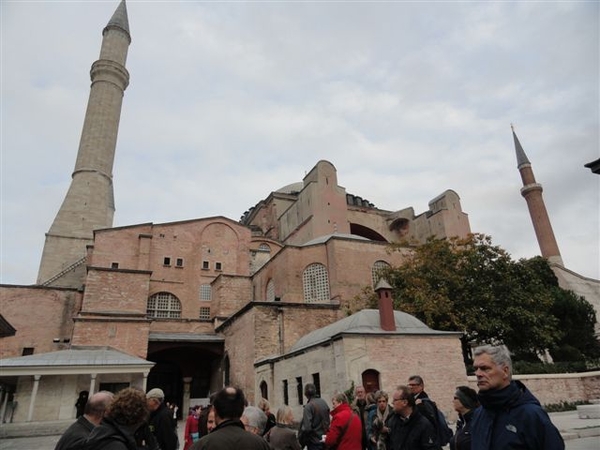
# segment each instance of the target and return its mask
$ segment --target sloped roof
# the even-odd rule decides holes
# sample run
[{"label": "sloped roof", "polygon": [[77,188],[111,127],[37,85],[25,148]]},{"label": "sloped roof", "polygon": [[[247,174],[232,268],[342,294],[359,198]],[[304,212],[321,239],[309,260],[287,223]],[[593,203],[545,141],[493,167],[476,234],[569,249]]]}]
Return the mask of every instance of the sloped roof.
[{"label": "sloped roof", "polygon": [[303,246],[307,246],[325,243],[329,240],[335,238],[344,239],[348,239],[364,241],[370,241],[369,239],[362,236],[352,234],[340,233],[333,233],[329,234],[315,238],[301,245]]},{"label": "sloped roof", "polygon": [[396,331],[386,331],[381,328],[379,310],[373,309],[365,309],[341,320],[307,334],[301,338],[290,348],[290,352],[293,352],[320,344],[330,340],[336,336],[343,334],[400,335],[422,335],[457,336],[461,334],[460,332],[451,332],[434,330],[412,315],[399,311],[394,311],[394,316],[396,327]]},{"label": "sloped roof", "polygon": [[58,351],[12,358],[0,359],[0,376],[39,375],[79,374],[84,373],[133,373],[147,372],[153,367],[154,363],[138,357],[132,356],[109,347],[81,347]]}]

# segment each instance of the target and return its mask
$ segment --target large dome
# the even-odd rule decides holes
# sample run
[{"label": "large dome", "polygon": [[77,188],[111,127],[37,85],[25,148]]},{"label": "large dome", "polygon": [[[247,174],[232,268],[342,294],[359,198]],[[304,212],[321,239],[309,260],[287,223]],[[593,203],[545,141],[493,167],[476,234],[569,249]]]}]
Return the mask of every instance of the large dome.
[{"label": "large dome", "polygon": [[299,192],[303,189],[304,185],[302,181],[299,182],[293,183],[292,183],[282,187],[279,189],[275,191],[275,192],[279,193],[290,194],[298,193]]}]

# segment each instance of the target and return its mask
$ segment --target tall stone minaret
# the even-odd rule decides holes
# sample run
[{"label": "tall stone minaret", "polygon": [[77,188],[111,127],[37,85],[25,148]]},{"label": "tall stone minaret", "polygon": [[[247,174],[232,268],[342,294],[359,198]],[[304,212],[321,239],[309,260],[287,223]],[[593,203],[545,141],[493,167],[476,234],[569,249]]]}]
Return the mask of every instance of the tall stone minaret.
[{"label": "tall stone minaret", "polygon": [[71,184],[64,200],[46,236],[37,282],[39,284],[64,287],[81,287],[85,276],[85,266],[86,246],[92,242],[93,230],[112,226],[115,207],[112,182],[112,173],[119,123],[124,92],[129,82],[129,74],[125,67],[128,48],[131,41],[125,0],[122,0],[104,30],[99,59],[92,64],[90,74],[92,83],[76,161]]},{"label": "tall stone minaret", "polygon": [[515,133],[513,125],[511,127],[514,141],[518,167],[521,177],[523,185],[521,189],[521,195],[525,198],[530,214],[542,256],[550,262],[558,264],[562,266],[563,262],[553,231],[545,205],[542,195],[543,190],[542,185],[536,182],[531,165]]}]

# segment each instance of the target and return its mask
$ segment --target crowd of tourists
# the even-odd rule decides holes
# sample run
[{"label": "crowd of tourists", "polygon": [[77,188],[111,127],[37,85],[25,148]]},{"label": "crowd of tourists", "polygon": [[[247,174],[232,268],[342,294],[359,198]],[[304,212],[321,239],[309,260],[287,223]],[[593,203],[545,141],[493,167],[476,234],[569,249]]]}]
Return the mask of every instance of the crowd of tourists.
[{"label": "crowd of tourists", "polygon": [[[352,402],[343,392],[334,394],[329,404],[319,396],[315,384],[304,385],[305,402],[302,417],[295,418],[291,408],[284,404],[274,415],[267,400],[263,399],[255,406],[249,405],[241,389],[229,386],[214,394],[208,407],[193,406],[185,422],[183,450],[438,450],[448,447],[452,450],[495,450],[506,449],[561,450],[565,448],[563,439],[538,401],[522,383],[512,379],[512,364],[509,351],[505,346],[482,346],[474,350],[474,365],[478,392],[467,386],[458,386],[453,395],[453,406],[458,415],[455,428],[451,429],[435,402],[427,395],[423,378],[418,375],[409,376],[406,384],[397,385],[389,394],[385,391],[367,392],[363,386],[356,386]],[[65,431],[54,450],[176,450],[180,448],[176,430],[175,412],[164,401],[163,390],[155,388],[146,393],[134,388],[126,388],[114,394],[102,391],[90,396],[80,418]]]}]

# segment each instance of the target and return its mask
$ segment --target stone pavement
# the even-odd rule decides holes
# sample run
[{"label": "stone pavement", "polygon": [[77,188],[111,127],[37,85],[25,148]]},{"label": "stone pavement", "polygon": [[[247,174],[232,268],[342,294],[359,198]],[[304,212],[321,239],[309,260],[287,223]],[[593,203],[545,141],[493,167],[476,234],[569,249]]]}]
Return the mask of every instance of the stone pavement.
[{"label": "stone pavement", "polygon": [[[66,429],[73,421],[59,421],[61,422],[14,424],[0,424],[0,450],[53,450],[62,430]],[[568,411],[570,412],[551,413],[550,416],[553,422],[561,432],[565,441],[567,450],[600,450],[600,419],[580,419],[576,411]],[[181,443],[185,421],[179,421],[178,430]]]}]

